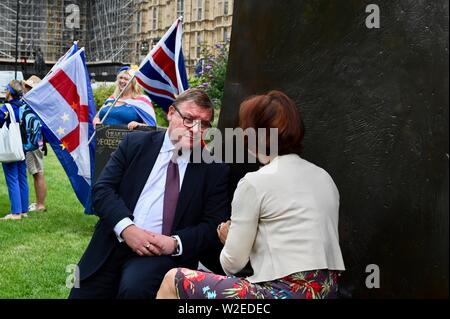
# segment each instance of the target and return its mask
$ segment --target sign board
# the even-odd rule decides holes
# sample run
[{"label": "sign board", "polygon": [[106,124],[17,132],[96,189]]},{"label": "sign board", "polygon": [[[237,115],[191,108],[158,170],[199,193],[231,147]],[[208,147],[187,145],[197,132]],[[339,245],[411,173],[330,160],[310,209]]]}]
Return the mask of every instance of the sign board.
[{"label": "sign board", "polygon": [[[96,128],[96,142],[95,161],[94,178],[94,182],[96,181],[102,170],[108,161],[112,152],[116,149],[126,134],[133,132],[128,129],[126,125],[109,125],[97,124],[95,130]],[[153,131],[158,130],[161,128],[145,126],[140,126],[134,130],[147,131]]]}]

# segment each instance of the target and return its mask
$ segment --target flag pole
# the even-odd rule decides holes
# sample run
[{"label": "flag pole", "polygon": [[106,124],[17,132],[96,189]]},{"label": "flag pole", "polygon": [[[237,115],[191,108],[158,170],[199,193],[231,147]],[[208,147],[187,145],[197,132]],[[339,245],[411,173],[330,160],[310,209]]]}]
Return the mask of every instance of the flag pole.
[{"label": "flag pole", "polygon": [[[102,119],[99,124],[103,124],[104,120],[106,119],[110,112],[117,102],[122,95],[129,86],[134,78],[135,78],[135,74],[133,74],[133,75],[126,85],[118,95],[113,102]],[[89,145],[94,137],[96,132],[95,133],[95,129],[94,132],[90,138],[87,143]]]},{"label": "flag pole", "polygon": [[[48,72],[44,77],[44,79],[50,74],[53,72],[53,68],[61,61],[58,60]],[[71,47],[70,46],[69,51],[70,49],[74,44],[78,45],[79,40],[75,40],[77,41],[73,41],[73,43]],[[68,51],[67,51],[63,56],[66,54],[67,54]],[[60,60],[62,58],[61,56]]]}]

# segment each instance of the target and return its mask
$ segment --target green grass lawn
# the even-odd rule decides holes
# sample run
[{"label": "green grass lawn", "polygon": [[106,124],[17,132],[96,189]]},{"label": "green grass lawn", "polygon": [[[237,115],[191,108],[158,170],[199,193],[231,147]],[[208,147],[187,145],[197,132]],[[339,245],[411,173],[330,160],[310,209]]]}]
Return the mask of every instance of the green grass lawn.
[{"label": "green grass lawn", "polygon": [[[48,189],[46,202],[47,212],[39,213],[29,213],[30,218],[13,221],[0,221],[0,298],[64,298],[68,296],[69,290],[66,286],[66,266],[78,262],[91,237],[97,217],[85,215],[82,205],[78,201],[66,175],[55,155],[49,147],[48,155],[45,159],[45,175]],[[0,218],[9,213],[9,202],[8,193],[2,168],[0,164]],[[30,203],[36,201],[32,179],[29,175],[30,197]]]}]

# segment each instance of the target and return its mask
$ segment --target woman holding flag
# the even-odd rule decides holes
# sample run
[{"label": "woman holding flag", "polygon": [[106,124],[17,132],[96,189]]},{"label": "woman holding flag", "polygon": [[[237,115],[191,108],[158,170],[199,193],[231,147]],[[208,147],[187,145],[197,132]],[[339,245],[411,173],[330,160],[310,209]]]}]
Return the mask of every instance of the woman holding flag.
[{"label": "woman holding flag", "polygon": [[[146,96],[142,94],[142,90],[140,86],[133,77],[133,71],[128,65],[120,69],[117,77],[115,90],[112,96],[107,99],[93,120],[94,127],[96,124],[115,125],[127,125],[128,129],[132,130],[139,126],[156,126],[156,116],[150,99]],[[116,103],[113,102],[117,99]]]}]

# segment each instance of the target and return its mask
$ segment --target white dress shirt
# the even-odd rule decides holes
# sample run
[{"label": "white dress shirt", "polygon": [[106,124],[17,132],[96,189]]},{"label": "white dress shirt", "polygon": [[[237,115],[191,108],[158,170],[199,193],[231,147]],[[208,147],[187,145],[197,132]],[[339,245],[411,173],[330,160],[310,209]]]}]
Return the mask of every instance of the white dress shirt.
[{"label": "white dress shirt", "polygon": [[[146,183],[138,200],[133,213],[134,218],[134,222],[129,218],[124,218],[113,227],[119,241],[123,241],[121,234],[124,229],[133,224],[140,228],[156,233],[162,234],[163,210],[164,197],[167,169],[168,165],[173,155],[175,148],[166,131],[161,149]],[[180,181],[180,191],[189,160],[191,151],[184,150],[182,154],[177,159]],[[182,255],[182,243],[178,236],[174,236],[178,241],[180,249],[178,255]]]}]

